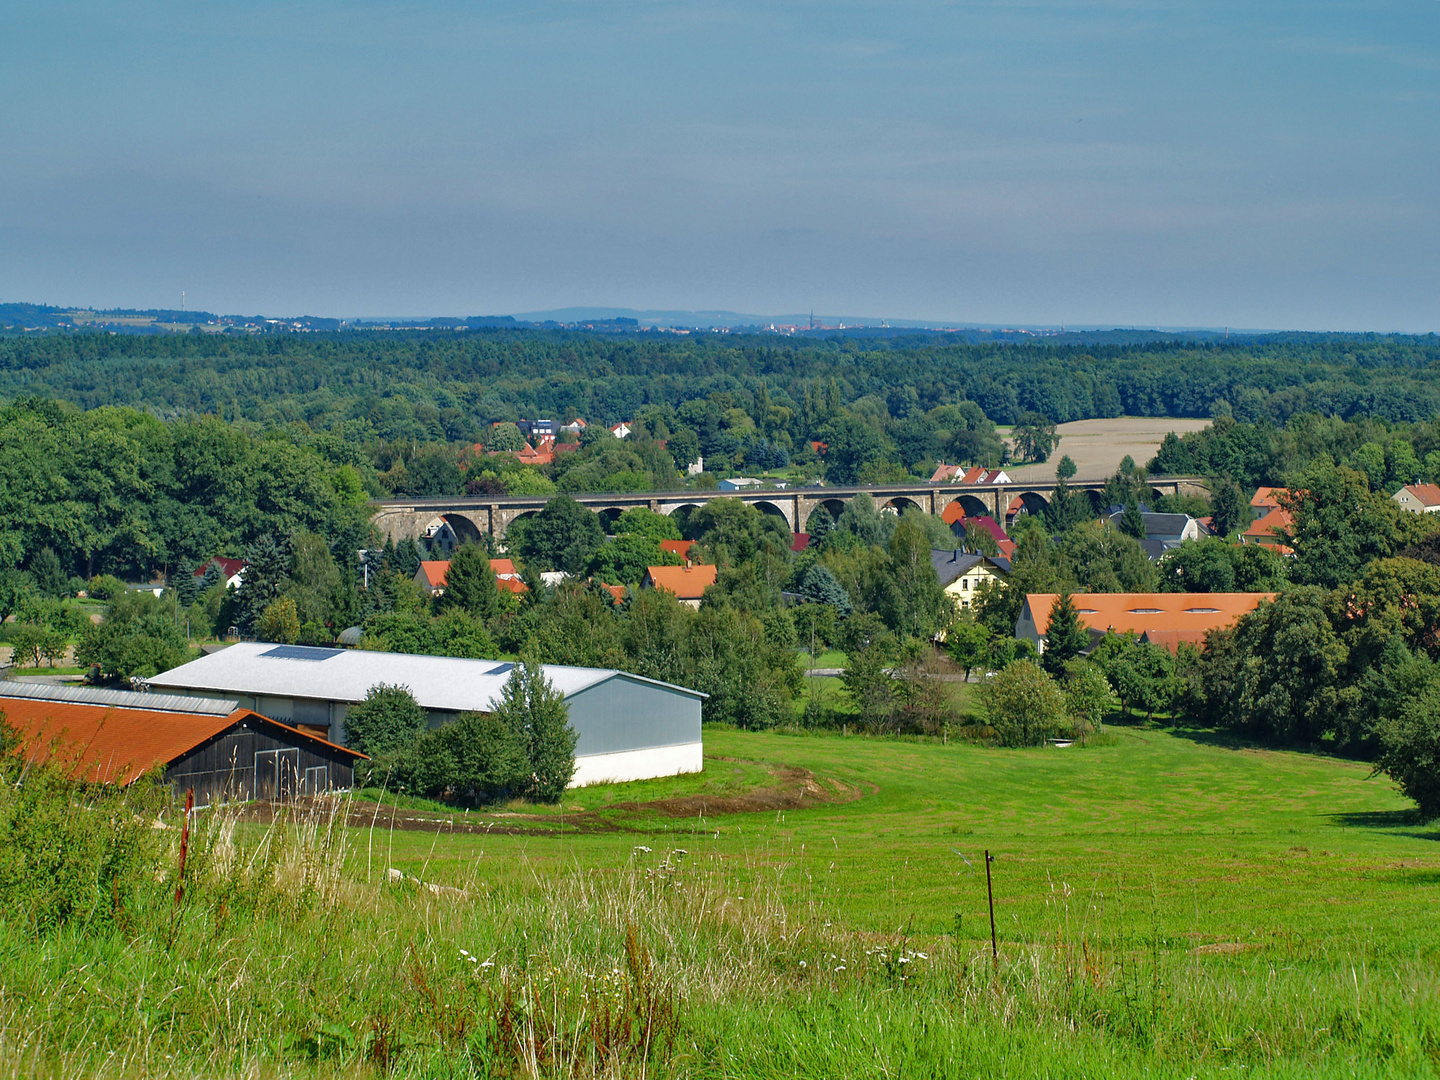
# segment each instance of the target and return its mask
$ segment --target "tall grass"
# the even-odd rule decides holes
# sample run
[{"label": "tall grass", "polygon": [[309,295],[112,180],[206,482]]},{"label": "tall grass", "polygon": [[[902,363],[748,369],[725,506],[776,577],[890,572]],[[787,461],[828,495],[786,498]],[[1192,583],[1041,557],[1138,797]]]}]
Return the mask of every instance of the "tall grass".
[{"label": "tall grass", "polygon": [[[347,872],[366,836],[345,828],[341,800],[320,800],[261,827],[224,808],[198,816],[182,898],[177,905],[178,818],[117,814],[128,797],[90,798],[57,782],[43,798],[11,780],[4,796],[68,821],[60,835],[123,835],[127,873],[105,877],[117,854],[114,844],[62,845],[74,879],[99,883],[85,897],[129,889],[118,918],[86,916],[84,902],[70,904],[67,918],[35,918],[43,903],[0,911],[0,1075],[214,1076],[333,1075],[584,1077],[655,1076],[1429,1076],[1440,1053],[1440,982],[1429,959],[1374,955],[1359,940],[1316,948],[1284,939],[1271,946],[1173,939],[1114,916],[1113,901],[1056,884],[1043,924],[1002,944],[998,958],[961,931],[916,936],[906,924],[862,933],[839,921],[836,887],[824,870],[784,849],[757,850],[738,862],[698,850],[637,848],[612,866],[543,870],[523,860],[477,865],[443,886],[401,874]],[[117,819],[145,826],[113,833]]]}]

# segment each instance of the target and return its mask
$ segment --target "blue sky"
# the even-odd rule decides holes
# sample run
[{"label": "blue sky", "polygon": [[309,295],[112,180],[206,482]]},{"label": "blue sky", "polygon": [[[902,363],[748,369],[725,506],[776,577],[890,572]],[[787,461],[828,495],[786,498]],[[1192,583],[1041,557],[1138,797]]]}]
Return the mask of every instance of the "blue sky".
[{"label": "blue sky", "polygon": [[7,30],[0,116],[0,299],[111,306],[191,306],[230,313],[361,315],[489,314],[578,305],[823,313],[976,322],[1440,331],[1440,0],[1387,3],[1161,2],[820,3],[576,2],[504,6],[481,3],[247,3],[0,0]]}]

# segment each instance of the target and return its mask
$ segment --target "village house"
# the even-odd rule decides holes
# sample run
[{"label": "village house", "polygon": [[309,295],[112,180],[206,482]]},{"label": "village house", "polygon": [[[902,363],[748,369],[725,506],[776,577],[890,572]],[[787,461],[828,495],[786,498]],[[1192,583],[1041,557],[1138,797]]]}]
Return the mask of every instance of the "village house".
[{"label": "village house", "polygon": [[[1150,560],[1157,561],[1168,551],[1179,546],[1186,540],[1199,540],[1203,534],[1199,521],[1186,514],[1152,512],[1142,504],[1140,508],[1146,536],[1139,541]],[[1103,520],[1108,526],[1118,528],[1125,508],[1120,506],[1111,506]]]},{"label": "village house", "polygon": [[[1199,647],[1210,630],[1227,628],[1262,602],[1275,599],[1272,593],[1077,593],[1070,595],[1081,625],[1090,631],[1093,641],[1108,632],[1143,635],[1173,651],[1182,643]],[[1056,594],[1027,594],[1016,624],[1015,637],[1032,642],[1042,654],[1045,648],[1052,609],[1060,597]]]},{"label": "village house", "polygon": [[248,568],[248,563],[242,559],[216,556],[211,558],[194,570],[193,576],[197,585],[202,582],[210,567],[215,566],[221,574],[227,587],[238,590],[242,584],[244,571]]},{"label": "village house", "polygon": [[942,589],[955,603],[958,608],[969,609],[976,598],[978,589],[986,582],[1003,582],[1008,579],[1011,568],[1009,560],[1003,557],[997,558],[940,549],[932,549],[932,563]]},{"label": "village house", "polygon": [[717,568],[713,565],[688,565],[684,566],[649,566],[640,585],[645,589],[662,589],[673,593],[680,601],[693,609],[698,610],[705,589],[714,584],[717,578]]},{"label": "village house", "polygon": [[1416,513],[1431,513],[1440,512],[1440,487],[1432,483],[1413,483],[1401,487],[1392,497],[1403,509]]},{"label": "village house", "polygon": [[1288,532],[1292,525],[1292,516],[1280,504],[1278,496],[1288,494],[1287,489],[1274,487],[1260,487],[1249,502],[1256,516],[1254,521],[1240,534],[1240,543],[1245,544],[1257,544],[1271,549],[1282,555],[1292,555],[1294,551],[1282,542],[1280,534]]},{"label": "village house", "polygon": [[1003,470],[961,465],[952,465],[937,461],[935,471],[928,482],[933,483],[978,484],[1007,484],[1013,482]]}]

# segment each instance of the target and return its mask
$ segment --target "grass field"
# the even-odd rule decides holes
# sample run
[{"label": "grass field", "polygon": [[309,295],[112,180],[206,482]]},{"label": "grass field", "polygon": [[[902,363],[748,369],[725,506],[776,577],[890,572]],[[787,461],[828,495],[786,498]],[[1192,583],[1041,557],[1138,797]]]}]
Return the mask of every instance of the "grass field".
[{"label": "grass field", "polygon": [[[1192,1077],[1434,1076],[1440,1055],[1440,952],[1433,926],[1440,893],[1440,832],[1412,821],[1403,800],[1363,765],[1319,756],[1252,749],[1207,735],[1119,726],[1109,746],[1013,751],[927,741],[706,730],[707,770],[699,776],[586,788],[543,812],[516,805],[458,814],[356,801],[351,825],[243,826],[199,838],[194,896],[172,916],[168,900],[123,933],[35,941],[0,923],[0,1057],[8,1074],[486,1075]],[[998,958],[992,962],[984,853],[992,851]]]}]

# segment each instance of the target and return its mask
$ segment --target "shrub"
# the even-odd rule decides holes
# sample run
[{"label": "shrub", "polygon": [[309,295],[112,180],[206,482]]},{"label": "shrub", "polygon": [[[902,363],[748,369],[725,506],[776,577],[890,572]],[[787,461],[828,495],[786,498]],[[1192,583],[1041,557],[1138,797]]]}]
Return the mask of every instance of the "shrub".
[{"label": "shrub", "polygon": [[265,608],[256,625],[256,635],[259,640],[283,644],[293,644],[298,641],[301,629],[297,606],[294,600],[288,597],[283,597],[272,602]]},{"label": "shrub", "polygon": [[1374,770],[1389,775],[1405,795],[1416,802],[1423,817],[1428,819],[1440,816],[1440,684],[1433,682],[1423,692],[1404,705],[1396,715],[1382,718],[1376,728],[1382,749]]},{"label": "shrub", "polygon": [[428,727],[427,716],[415,700],[407,686],[379,684],[368,689],[364,702],[348,708],[345,720],[347,745],[374,758],[399,752],[414,745]]},{"label": "shrub", "polygon": [[982,704],[988,721],[1001,745],[1014,747],[1039,745],[1064,728],[1066,716],[1066,701],[1058,686],[1033,660],[1017,660],[985,681],[981,692]]}]

